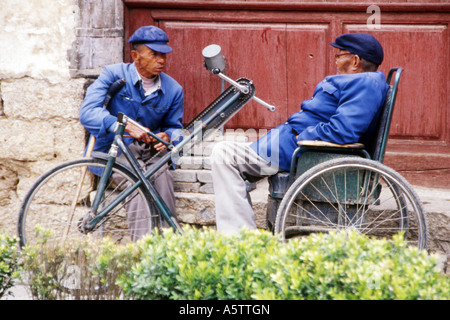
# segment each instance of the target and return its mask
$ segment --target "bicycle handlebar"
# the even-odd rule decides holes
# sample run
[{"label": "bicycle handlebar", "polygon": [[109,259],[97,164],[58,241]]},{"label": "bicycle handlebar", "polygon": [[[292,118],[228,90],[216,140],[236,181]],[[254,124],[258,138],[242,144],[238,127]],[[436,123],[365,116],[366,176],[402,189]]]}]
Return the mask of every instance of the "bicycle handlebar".
[{"label": "bicycle handlebar", "polygon": [[137,127],[141,130],[145,132],[150,136],[157,140],[158,142],[162,143],[170,150],[174,147],[171,143],[164,140],[143,126],[126,115],[120,112],[118,114],[118,122],[123,125],[126,125],[128,121]]}]

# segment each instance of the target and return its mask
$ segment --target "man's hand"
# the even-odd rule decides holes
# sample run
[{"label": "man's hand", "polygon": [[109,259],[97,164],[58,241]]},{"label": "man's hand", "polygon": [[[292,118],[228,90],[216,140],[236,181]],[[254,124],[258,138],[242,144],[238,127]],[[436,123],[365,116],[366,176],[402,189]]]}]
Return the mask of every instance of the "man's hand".
[{"label": "man's hand", "polygon": [[[153,141],[154,141],[148,134],[140,129],[136,126],[130,122],[129,122],[126,124],[125,131],[128,132],[128,136],[129,136],[143,142],[147,143],[147,144]],[[146,128],[147,130],[149,129],[147,128]]]},{"label": "man's hand", "polygon": [[[160,132],[155,135],[159,137],[163,140],[167,142],[170,142],[170,138],[168,134],[164,132]],[[162,151],[166,149],[166,147],[163,143],[159,142],[153,147],[158,151]],[[153,142],[157,141],[155,138],[151,137],[150,136],[151,142]]]},{"label": "man's hand", "polygon": [[[145,132],[140,129],[131,123],[129,121],[126,126],[125,131],[128,132],[128,136],[132,137],[136,139],[144,142],[148,144],[157,141],[156,139],[150,136]],[[155,135],[167,142],[170,142],[170,138],[168,134],[164,132],[160,132]],[[154,147],[157,151],[161,151],[166,149],[165,145],[161,143],[157,143]],[[146,130],[150,131],[147,127]]]}]

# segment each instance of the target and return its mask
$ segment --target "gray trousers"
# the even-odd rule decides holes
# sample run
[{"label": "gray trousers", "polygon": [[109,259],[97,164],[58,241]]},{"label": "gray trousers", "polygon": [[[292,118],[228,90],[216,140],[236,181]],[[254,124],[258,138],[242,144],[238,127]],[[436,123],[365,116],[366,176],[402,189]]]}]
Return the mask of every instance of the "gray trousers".
[{"label": "gray trousers", "polygon": [[211,163],[212,175],[215,197],[216,220],[217,230],[230,234],[238,232],[243,228],[252,229],[256,229],[256,222],[250,196],[247,190],[245,179],[250,177],[255,180],[276,174],[279,170],[279,168],[271,164],[261,157],[252,149],[247,144],[226,141],[218,143],[213,149],[211,156]]},{"label": "gray trousers", "polygon": [[[136,241],[152,230],[151,219],[139,218],[145,215],[141,213],[146,211],[147,204],[143,201],[141,197],[133,197],[133,193],[130,197],[131,200],[125,206],[129,226],[131,241]],[[164,166],[152,176],[157,178],[150,177],[150,181],[175,217],[176,217],[175,206],[175,198],[173,177],[167,166]],[[151,165],[159,160],[162,156],[158,156],[154,159],[151,159],[153,154],[145,144],[136,140],[128,146],[145,172]],[[158,214],[153,206],[150,207],[152,215]],[[117,176],[112,175],[112,179],[118,184]],[[127,161],[123,154],[118,158]],[[164,221],[162,225],[164,227],[170,226]]]}]

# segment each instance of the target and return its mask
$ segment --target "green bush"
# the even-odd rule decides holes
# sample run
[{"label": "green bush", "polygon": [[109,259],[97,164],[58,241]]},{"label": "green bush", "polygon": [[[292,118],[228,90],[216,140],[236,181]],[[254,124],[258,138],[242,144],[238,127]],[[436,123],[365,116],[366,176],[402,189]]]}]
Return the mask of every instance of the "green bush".
[{"label": "green bush", "polygon": [[258,276],[265,277],[263,268],[267,267],[264,261],[259,266],[258,257],[263,254],[269,260],[279,250],[280,242],[270,234],[266,233],[257,234],[249,233],[243,233],[236,237],[221,236],[215,232],[207,230],[199,231],[188,229],[182,236],[166,229],[163,235],[155,235],[146,238],[137,244],[141,247],[142,261],[134,267],[127,277],[121,277],[119,283],[124,289],[125,294],[136,299],[247,299],[252,295],[254,282]]},{"label": "green bush", "polygon": [[324,235],[314,235],[297,242],[289,243],[278,257],[279,262],[270,275],[272,282],[267,286],[263,283],[258,283],[253,298],[260,299],[324,299],[405,300],[428,299],[450,299],[450,282],[448,277],[440,273],[437,267],[437,257],[428,255],[425,251],[420,251],[416,248],[407,247],[403,237],[399,236],[390,241],[369,239],[354,232],[349,233],[335,233]]},{"label": "green bush", "polygon": [[14,281],[18,276],[17,270],[19,269],[20,265],[19,259],[20,255],[18,249],[18,242],[16,238],[13,238],[5,234],[0,234],[0,298],[7,293],[10,288],[14,285]]},{"label": "green bush", "polygon": [[[270,233],[262,231],[244,231],[234,236],[227,236],[210,229],[187,229],[182,235],[169,230],[146,237],[137,243],[119,246],[108,240],[97,240],[88,238],[83,241],[67,243],[61,246],[53,246],[43,242],[35,246],[26,247],[20,257],[23,261],[22,274],[26,274],[33,298],[38,299],[240,299],[406,299],[450,299],[450,280],[437,269],[437,259],[423,251],[408,247],[401,236],[391,240],[373,240],[353,232],[316,235],[284,243]],[[16,243],[11,240],[1,240],[0,244],[7,243],[7,247],[16,249]],[[9,249],[8,257],[13,257],[14,250]]]},{"label": "green bush", "polygon": [[118,283],[123,289],[126,297],[138,299],[338,299],[450,299],[450,280],[437,270],[437,259],[423,251],[408,247],[400,236],[391,241],[383,240],[371,240],[354,232],[316,235],[286,243],[266,232],[245,231],[236,236],[226,236],[209,229],[201,230],[189,229],[181,235],[168,230],[161,235],[155,235],[146,238],[137,244],[143,258],[125,275],[119,277]]}]

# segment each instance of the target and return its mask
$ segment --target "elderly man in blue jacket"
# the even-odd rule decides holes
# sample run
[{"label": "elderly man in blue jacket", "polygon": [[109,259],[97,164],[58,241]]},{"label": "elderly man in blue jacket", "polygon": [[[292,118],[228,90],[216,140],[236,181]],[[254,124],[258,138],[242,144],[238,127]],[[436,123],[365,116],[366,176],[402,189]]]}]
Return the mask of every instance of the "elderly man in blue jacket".
[{"label": "elderly man in blue jacket", "polygon": [[[80,111],[80,123],[97,139],[93,151],[107,152],[113,142],[118,113],[122,112],[148,129],[164,140],[169,141],[177,136],[182,128],[183,109],[184,107],[182,87],[172,78],[163,72],[166,61],[166,55],[173,50],[167,43],[169,39],[164,31],[154,26],[140,27],[130,38],[128,42],[132,44],[131,56],[134,63],[122,63],[114,65],[106,66],[100,76],[88,89]],[[153,143],[157,141],[129,122],[125,129],[128,137],[123,138],[139,162],[145,168],[157,160],[154,156],[157,152],[164,152],[165,146],[161,143]],[[166,166],[160,175],[152,182],[174,215],[175,215],[175,200],[172,175]],[[113,98],[107,110],[102,106],[108,90],[112,83],[120,79],[126,79],[126,84]],[[141,225],[130,225],[132,239],[137,240],[151,228],[146,222]],[[128,204],[127,211],[136,214],[144,204],[139,201],[135,201]]]},{"label": "elderly man in blue jacket", "polygon": [[250,145],[241,145],[230,142],[222,142],[214,148],[211,157],[212,172],[215,195],[217,229],[226,233],[234,233],[243,228],[252,229],[256,228],[255,218],[244,177],[262,178],[290,168],[291,157],[299,140],[317,140],[343,144],[365,141],[373,132],[388,89],[384,74],[377,70],[383,59],[383,50],[381,45],[372,35],[364,33],[342,34],[331,45],[339,50],[336,54],[337,75],[328,76],[317,85],[312,98],[304,101],[301,105],[301,110],[290,116],[286,122],[273,129],[260,139]]}]

